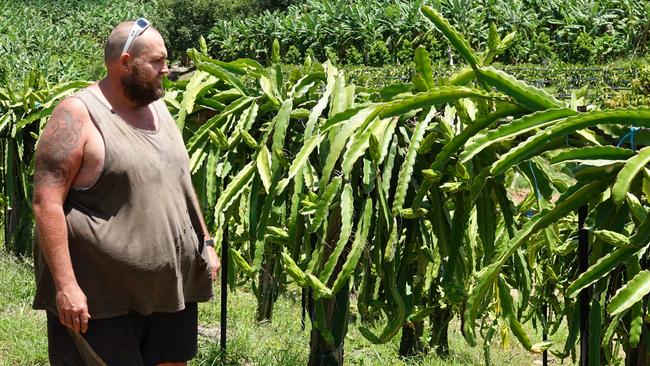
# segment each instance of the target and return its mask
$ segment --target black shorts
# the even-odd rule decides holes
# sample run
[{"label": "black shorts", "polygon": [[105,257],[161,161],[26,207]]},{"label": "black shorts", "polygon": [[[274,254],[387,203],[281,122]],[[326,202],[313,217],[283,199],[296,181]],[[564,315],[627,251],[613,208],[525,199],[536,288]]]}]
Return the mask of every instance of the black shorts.
[{"label": "black shorts", "polygon": [[83,340],[60,323],[57,316],[48,311],[47,316],[48,338],[48,352],[51,366],[101,365],[88,350],[89,345],[98,357],[108,366],[148,366],[166,362],[183,362],[192,359],[197,353],[197,334],[198,320],[196,303],[188,303],[183,311],[172,313],[155,313],[145,316],[138,313],[104,319],[90,319],[86,333],[81,333]]}]

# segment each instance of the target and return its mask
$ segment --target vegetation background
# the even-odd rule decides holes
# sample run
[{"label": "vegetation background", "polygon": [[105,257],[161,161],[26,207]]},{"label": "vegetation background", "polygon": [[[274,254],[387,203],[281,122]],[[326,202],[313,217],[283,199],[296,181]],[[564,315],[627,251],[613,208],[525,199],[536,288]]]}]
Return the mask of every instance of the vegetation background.
[{"label": "vegetation background", "polygon": [[[650,8],[647,1],[488,1],[468,0],[438,1],[340,1],[202,0],[114,1],[50,0],[16,1],[0,0],[0,87],[26,94],[31,85],[26,82],[36,69],[47,84],[53,85],[74,80],[95,80],[103,76],[102,42],[112,27],[120,21],[145,16],[160,29],[167,39],[172,62],[182,65],[188,64],[185,49],[196,46],[199,36],[206,36],[209,55],[228,62],[240,57],[250,57],[264,64],[271,64],[272,39],[279,39],[281,60],[289,64],[301,64],[307,54],[320,62],[327,58],[349,69],[352,81],[360,85],[376,86],[410,78],[411,61],[417,46],[424,46],[432,57],[436,75],[450,75],[460,59],[416,12],[423,3],[437,6],[450,21],[465,32],[474,48],[485,49],[490,21],[496,23],[500,34],[517,29],[514,45],[497,60],[510,67],[514,74],[528,80],[543,80],[553,93],[570,89],[568,82],[579,74],[578,85],[584,81],[584,66],[599,66],[589,81],[595,91],[611,95],[609,106],[645,105],[650,91],[650,72],[647,53]],[[229,362],[235,364],[306,364],[308,339],[300,332],[297,287],[279,299],[274,323],[259,327],[254,320],[253,295],[246,290],[237,291],[230,309],[230,324],[236,325],[231,336]],[[33,291],[30,261],[2,253],[0,280],[0,364],[46,364],[43,316],[28,309]],[[453,324],[451,357],[446,362],[432,357],[405,360],[397,358],[398,339],[379,347],[371,345],[355,328],[347,335],[346,360],[352,364],[477,364],[482,362],[481,347],[469,348],[458,332],[458,324]],[[495,364],[529,364],[538,358],[503,336],[493,353]],[[194,364],[211,365],[219,360],[217,344],[204,337],[201,353]],[[201,307],[201,324],[208,328],[215,327],[219,314],[215,303]],[[624,90],[611,89],[612,78],[616,85],[625,85]],[[566,338],[566,330],[553,335],[559,340]],[[29,256],[29,245],[20,250]],[[529,329],[538,341],[542,337]]]}]

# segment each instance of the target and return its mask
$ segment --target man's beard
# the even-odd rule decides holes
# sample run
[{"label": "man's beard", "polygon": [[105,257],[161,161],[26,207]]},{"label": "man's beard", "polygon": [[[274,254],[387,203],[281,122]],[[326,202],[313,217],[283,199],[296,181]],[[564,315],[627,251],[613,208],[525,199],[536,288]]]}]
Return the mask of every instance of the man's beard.
[{"label": "man's beard", "polygon": [[139,65],[135,63],[132,64],[133,72],[129,75],[124,75],[121,79],[121,83],[123,87],[125,95],[138,106],[145,106],[158,99],[164,95],[164,90],[161,81],[155,75],[152,77],[148,77]]}]

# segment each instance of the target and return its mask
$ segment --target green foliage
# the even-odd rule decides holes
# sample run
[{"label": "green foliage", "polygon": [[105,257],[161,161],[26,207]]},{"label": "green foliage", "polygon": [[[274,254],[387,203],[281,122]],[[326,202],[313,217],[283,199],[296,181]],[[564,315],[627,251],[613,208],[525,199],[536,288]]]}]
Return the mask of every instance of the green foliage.
[{"label": "green foliage", "polygon": [[[378,329],[362,323],[358,331],[372,343],[389,343],[402,327],[431,315],[427,323],[434,331],[448,327],[449,319],[433,316],[445,310],[462,316],[464,336],[470,345],[477,345],[479,333],[488,344],[498,329],[505,344],[510,336],[531,350],[554,345],[536,344],[522,325],[529,319],[546,327],[559,327],[575,307],[572,298],[579,290],[613,275],[621,280],[601,285],[593,309],[605,309],[613,295],[617,305],[610,314],[600,311],[592,316],[594,327],[611,328],[593,332],[589,342],[606,345],[608,354],[617,354],[618,343],[605,339],[610,336],[622,337],[631,326],[631,344],[638,344],[640,317],[648,291],[647,276],[632,280],[639,271],[622,274],[615,269],[644,248],[650,239],[648,148],[633,152],[598,147],[615,138],[615,125],[650,127],[649,108],[578,112],[574,109],[585,97],[586,89],[575,93],[571,103],[562,102],[548,93],[488,64],[504,52],[514,34],[504,35],[493,26],[487,51],[480,52],[452,23],[430,8],[423,12],[442,33],[472,68],[434,77],[434,61],[422,46],[416,50],[410,77],[377,90],[358,88],[347,81],[355,79],[353,68],[348,75],[328,62],[293,69],[288,80],[280,64],[265,68],[248,61],[225,63],[194,55],[200,68],[219,80],[197,100],[192,112],[211,107],[202,101],[229,94],[226,107],[205,123],[185,124],[193,172],[197,177],[218,175],[208,196],[218,196],[210,224],[216,233],[228,230],[232,245],[239,254],[237,279],[261,284],[263,273],[271,273],[283,286],[292,284],[313,290],[315,313],[311,323],[325,343],[335,347],[347,322],[347,307],[333,313],[324,309],[331,299],[346,295],[349,279],[360,282],[357,306],[363,319],[377,319]],[[584,205],[590,206],[590,230],[612,234],[620,248],[609,248],[609,242],[592,244],[593,268],[581,277],[571,270],[575,251],[575,210]],[[374,40],[368,52],[369,63],[381,65],[394,55],[389,49],[393,42]],[[530,191],[522,201],[512,201],[506,189],[519,176],[524,176]],[[196,91],[180,84],[175,97],[185,99]],[[229,143],[224,153],[225,138],[209,138],[209,129],[221,129]],[[576,344],[569,341],[564,349],[553,348],[559,357],[566,357]],[[629,309],[634,311],[633,321],[612,317]],[[260,289],[255,292],[261,305],[269,298]],[[545,302],[552,309],[548,318],[541,312]],[[258,81],[259,85],[244,84],[248,76]],[[549,45],[548,38],[540,35],[539,42]],[[519,293],[517,299],[509,295],[513,289]],[[326,54],[328,48],[312,48]]]},{"label": "green foliage", "polygon": [[527,62],[541,64],[547,64],[551,61],[557,57],[554,52],[552,46],[551,39],[548,33],[544,32],[538,33],[533,33],[530,42],[530,52],[528,53]]},{"label": "green foliage", "polygon": [[422,44],[426,49],[430,56],[431,60],[441,60],[445,58],[447,51],[447,47],[445,43],[440,40],[437,36],[430,32],[424,36]]},{"label": "green foliage", "polygon": [[302,55],[298,49],[295,45],[290,45],[286,53],[285,54],[284,61],[286,64],[290,64],[297,65],[302,63],[303,59]]},{"label": "green foliage", "polygon": [[346,61],[348,65],[360,65],[364,64],[364,56],[353,44],[346,49],[345,58]]},{"label": "green foliage", "polygon": [[[568,62],[588,63],[591,58],[601,62],[614,58],[644,53],[650,31],[645,8],[632,0],[602,0],[591,2],[577,0],[540,2],[500,0],[487,2],[475,0],[433,2],[435,9],[445,17],[449,23],[469,35],[469,46],[480,48],[486,46],[489,24],[493,23],[501,34],[517,31],[516,39],[511,50],[498,57],[504,63],[543,62],[559,57]],[[251,57],[261,60],[257,47],[270,42],[271,37],[278,37],[283,42],[296,45],[302,53],[309,49],[324,50],[326,46],[336,50],[349,50],[351,45],[365,55],[362,63],[341,59],[342,64],[362,65],[369,63],[368,53],[375,42],[383,41],[394,58],[391,63],[408,61],[408,50],[424,44],[435,61],[445,56],[446,47],[426,25],[419,13],[419,6],[430,2],[398,0],[394,1],[380,0],[353,2],[342,0],[317,1],[309,0],[273,12],[267,11],[218,21],[209,36],[217,58],[230,60],[239,57]],[[325,54],[319,54],[319,60],[324,61]]]},{"label": "green foliage", "polygon": [[[273,305],[279,291],[296,286],[311,290],[314,297],[313,330],[329,344],[345,339],[349,308],[325,309],[335,297],[346,297],[351,282],[358,289],[357,308],[363,320],[358,332],[372,343],[389,343],[402,329],[427,318],[431,332],[447,332],[451,318],[462,315],[463,335],[470,345],[478,344],[478,334],[489,344],[498,330],[505,345],[514,336],[527,350],[539,349],[522,324],[531,319],[538,328],[558,329],[563,322],[570,323],[570,333],[576,335],[573,297],[583,288],[594,286],[591,343],[603,345],[604,363],[613,362],[621,347],[634,348],[647,328],[643,321],[649,291],[647,270],[650,235],[650,170],[650,147],[625,152],[601,146],[619,138],[622,126],[650,127],[650,108],[577,111],[575,107],[584,102],[586,90],[574,93],[571,103],[562,102],[544,91],[490,65],[494,57],[505,54],[512,33],[482,25],[481,12],[472,8],[465,19],[455,13],[447,19],[434,9],[424,8],[422,32],[437,28],[459,56],[453,59],[471,66],[434,76],[436,58],[425,51],[424,37],[407,39],[415,47],[413,69],[398,75],[382,89],[362,88],[349,82],[355,78],[327,61],[320,65],[316,60],[354,47],[339,48],[319,37],[306,44],[307,65],[288,69],[278,62],[266,67],[251,59],[222,62],[193,49],[188,54],[198,69],[188,81],[170,82],[166,100],[185,138],[193,176],[208,223],[218,242],[227,232],[236,265],[228,278],[230,286],[251,282],[259,307]],[[56,99],[79,86],[65,84],[53,90],[38,73],[31,73],[20,96],[2,91],[3,130],[7,135],[6,162],[28,162],[38,130]],[[598,233],[591,244],[590,270],[581,275],[575,272],[576,208],[588,206],[587,229]],[[369,63],[380,65],[394,62],[395,50],[407,47],[407,41],[369,34],[362,46]],[[29,169],[11,171],[15,165],[7,165],[3,171],[14,175],[3,198],[6,207],[16,207],[16,196],[27,202]],[[570,46],[594,44],[592,33],[572,33],[565,27],[552,34]],[[281,43],[261,42],[250,52],[279,61]],[[570,335],[564,348],[549,344],[558,357],[565,358],[576,348],[575,336]],[[507,189],[520,181],[529,185],[523,200],[512,200]],[[515,2],[514,12],[499,8],[500,1],[489,5],[509,16],[534,17]],[[584,27],[594,16],[578,12],[572,19]],[[323,2],[320,13],[342,11],[336,3]],[[647,79],[645,69],[635,84],[642,91]],[[394,4],[385,8],[388,17],[401,12]],[[304,44],[278,37],[300,51]],[[433,338],[432,348],[445,346],[439,338]],[[461,5],[451,1],[445,13]],[[524,24],[513,17],[511,24]],[[549,44],[540,34],[539,43]]]},{"label": "green foliage", "polygon": [[413,59],[415,50],[411,41],[405,39],[400,48],[397,52],[396,57],[399,63],[403,65],[406,64],[410,63]]},{"label": "green foliage", "polygon": [[240,7],[246,6],[247,2],[215,0],[158,0],[160,8],[161,28],[160,30],[165,39],[170,57],[174,59],[185,56],[185,50],[198,42],[199,36],[208,34],[212,24],[223,16],[231,15],[239,10]]},{"label": "green foliage", "polygon": [[392,57],[384,41],[379,40],[374,42],[371,47],[369,51],[368,57],[370,66],[381,66],[391,63]]},{"label": "green foliage", "polygon": [[325,58],[329,60],[334,64],[339,64],[340,59],[339,58],[337,51],[334,48],[330,47],[326,47],[325,50]]},{"label": "green foliage", "polygon": [[639,69],[639,73],[637,78],[632,81],[632,90],[637,94],[646,95],[646,96],[650,95],[650,65],[644,65]]},{"label": "green foliage", "polygon": [[104,73],[103,56],[103,43],[113,27],[122,21],[145,16],[156,26],[159,26],[156,3],[147,1],[117,1],[105,2],[74,0],[55,1],[51,0],[19,1],[0,0],[0,12],[2,19],[0,23],[0,79],[9,83],[10,87],[19,86],[28,76],[32,69],[36,69],[50,82],[55,83],[79,79],[94,80],[102,77]]},{"label": "green foliage", "polygon": [[593,38],[586,32],[579,33],[572,46],[571,50],[570,59],[568,54],[566,61],[571,60],[583,64],[589,64],[593,60],[594,56],[595,47]]}]

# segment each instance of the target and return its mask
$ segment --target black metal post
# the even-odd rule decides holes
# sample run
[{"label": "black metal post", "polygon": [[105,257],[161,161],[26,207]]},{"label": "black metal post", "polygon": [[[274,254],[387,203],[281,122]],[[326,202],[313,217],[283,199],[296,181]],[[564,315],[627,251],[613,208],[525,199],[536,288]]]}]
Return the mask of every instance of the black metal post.
[{"label": "black metal post", "polygon": [[[588,366],[589,362],[589,319],[591,290],[591,286],[583,289],[578,296],[580,335],[580,366]],[[589,253],[588,232],[585,228],[585,223],[588,213],[588,208],[586,204],[578,209],[578,271],[580,275],[588,269],[589,263]],[[577,111],[583,113],[587,111],[586,106],[578,106]]]},{"label": "black metal post", "polygon": [[[542,309],[544,318],[543,331],[543,340],[545,343],[548,339],[548,304],[544,302]],[[548,366],[548,350],[545,349],[543,352],[543,358],[542,362],[543,366]]]},{"label": "black metal post", "polygon": [[[588,366],[589,362],[589,316],[590,306],[591,288],[590,286],[583,289],[578,296],[578,302],[580,318],[580,366]],[[579,208],[578,213],[578,225],[579,229],[578,236],[578,267],[579,273],[584,273],[588,268],[589,263],[588,258],[589,254],[588,249],[588,232],[585,228],[585,222],[588,212],[588,208],[586,205]]]},{"label": "black metal post", "polygon": [[227,339],[227,315],[228,275],[229,249],[227,227],[224,230],[222,243],[221,264],[221,321],[220,325],[221,329],[220,340],[220,344],[222,363],[225,363]]},{"label": "black metal post", "polygon": [[302,288],[301,293],[301,330],[305,331],[306,311],[306,299],[307,295],[306,291],[308,291],[304,288]]}]

